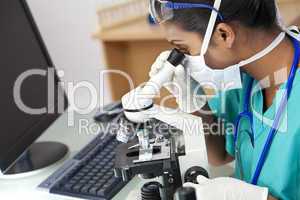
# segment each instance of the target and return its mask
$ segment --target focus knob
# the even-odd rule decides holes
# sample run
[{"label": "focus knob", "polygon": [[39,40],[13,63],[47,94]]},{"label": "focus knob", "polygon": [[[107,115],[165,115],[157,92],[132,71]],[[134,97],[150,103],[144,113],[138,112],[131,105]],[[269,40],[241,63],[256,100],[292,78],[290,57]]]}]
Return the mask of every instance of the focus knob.
[{"label": "focus knob", "polygon": [[189,182],[193,183],[198,184],[197,181],[197,177],[201,175],[207,178],[209,178],[209,174],[208,173],[204,168],[196,166],[195,166],[193,167],[192,167],[186,171],[184,178],[184,183]]}]

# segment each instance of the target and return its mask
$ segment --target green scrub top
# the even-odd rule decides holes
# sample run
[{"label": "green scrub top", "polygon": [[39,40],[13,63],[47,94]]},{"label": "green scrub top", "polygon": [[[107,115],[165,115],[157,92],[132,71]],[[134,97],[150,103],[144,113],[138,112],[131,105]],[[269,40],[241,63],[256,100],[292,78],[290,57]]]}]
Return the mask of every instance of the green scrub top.
[{"label": "green scrub top", "polygon": [[[300,70],[298,69],[294,82],[291,95],[288,101],[287,108],[283,116],[280,128],[275,137],[258,181],[258,185],[269,188],[270,194],[278,199],[287,200],[300,200],[300,108]],[[263,112],[264,101],[262,91],[258,82],[254,81],[252,89],[251,106],[251,110],[254,114],[253,122],[254,138],[254,148],[252,146],[249,134],[243,134],[250,130],[249,122],[242,120],[239,137],[239,141],[242,166],[244,177],[244,181],[250,183],[252,179],[255,170],[263,148],[267,139],[278,105],[281,100],[281,96],[286,83],[283,83],[277,92],[273,101],[273,104],[267,111]],[[225,92],[220,92],[209,101],[209,106],[216,116],[224,121],[226,130],[226,151],[235,158],[234,133],[233,127],[237,117],[244,109],[243,105],[246,93],[246,89],[251,79],[249,75],[243,73],[243,89],[237,90],[232,90]],[[238,169],[236,166],[235,176],[240,179]]]}]

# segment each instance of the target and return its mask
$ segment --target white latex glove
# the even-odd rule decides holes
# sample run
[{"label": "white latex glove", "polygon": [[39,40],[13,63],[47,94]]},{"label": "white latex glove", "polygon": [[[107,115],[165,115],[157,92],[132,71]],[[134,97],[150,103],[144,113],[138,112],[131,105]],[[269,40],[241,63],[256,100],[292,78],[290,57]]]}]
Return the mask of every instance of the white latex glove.
[{"label": "white latex glove", "polygon": [[[202,91],[198,83],[189,76],[187,74],[185,69],[183,65],[179,65],[174,68],[174,73],[172,76],[170,83],[164,84],[164,86],[170,93],[176,97],[176,101],[180,109],[184,112],[188,113],[192,113],[198,111],[206,104],[206,100],[205,96],[198,91]],[[161,53],[152,66],[149,75],[152,79],[164,66],[171,64],[166,60],[169,56],[171,51],[166,51]]]},{"label": "white latex glove", "polygon": [[239,180],[237,179],[227,177],[225,178],[208,179],[202,176],[197,176],[197,180],[199,184],[185,183],[183,187],[192,187],[196,189],[197,199],[202,200],[267,200],[268,196],[268,189],[266,188],[255,186]]}]

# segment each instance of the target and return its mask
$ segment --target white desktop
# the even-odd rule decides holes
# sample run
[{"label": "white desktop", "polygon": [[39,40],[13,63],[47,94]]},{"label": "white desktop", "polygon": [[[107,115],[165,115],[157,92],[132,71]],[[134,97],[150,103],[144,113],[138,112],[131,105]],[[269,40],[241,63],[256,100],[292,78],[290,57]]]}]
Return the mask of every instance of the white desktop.
[{"label": "white desktop", "polygon": [[[76,198],[52,194],[45,190],[39,189],[38,185],[42,182],[54,172],[61,167],[66,160],[77,153],[79,151],[89,142],[95,137],[95,133],[86,133],[81,124],[89,121],[92,125],[93,121],[93,113],[89,115],[75,115],[74,122],[74,126],[68,127],[68,113],[64,113],[37,141],[57,141],[65,144],[69,147],[70,151],[69,155],[63,160],[45,169],[25,175],[13,176],[0,176],[0,193],[1,199],[8,199],[12,200],[25,198],[32,200],[58,200],[79,199]],[[136,177],[124,187],[122,191],[117,194],[113,199],[116,200],[130,200],[139,199],[140,189],[146,181]],[[211,175],[213,177],[231,175],[233,170],[232,166],[226,166],[219,168],[210,167]]]}]

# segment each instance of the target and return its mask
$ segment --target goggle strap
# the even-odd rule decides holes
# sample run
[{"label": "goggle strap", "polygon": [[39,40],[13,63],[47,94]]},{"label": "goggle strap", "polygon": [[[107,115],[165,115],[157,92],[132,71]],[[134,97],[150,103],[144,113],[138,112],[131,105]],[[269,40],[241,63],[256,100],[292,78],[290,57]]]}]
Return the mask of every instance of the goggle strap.
[{"label": "goggle strap", "polygon": [[[213,11],[210,18],[203,42],[200,53],[201,53],[201,56],[204,56],[206,53],[208,49],[211,38],[213,33],[214,27],[215,26],[218,15],[219,12],[215,12]],[[215,0],[214,5],[214,10],[220,10],[221,2],[223,0]]]},{"label": "goggle strap", "polygon": [[224,18],[221,13],[217,9],[212,6],[208,4],[202,3],[194,4],[196,3],[181,3],[171,2],[167,2],[166,5],[167,8],[175,10],[187,9],[198,8],[208,9],[214,11],[218,13],[218,16],[222,22],[224,19]]}]

